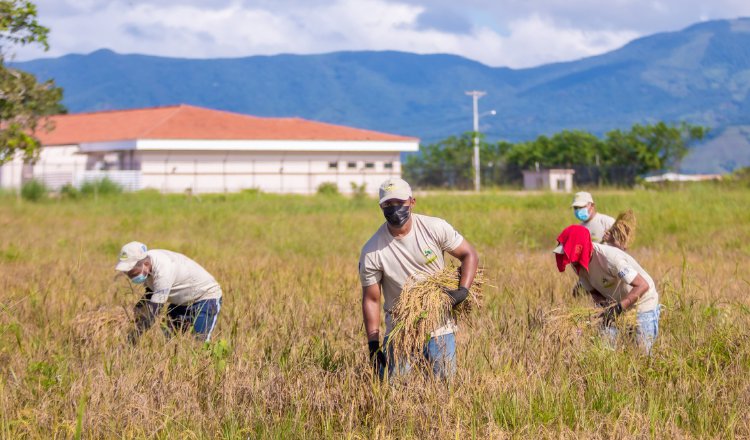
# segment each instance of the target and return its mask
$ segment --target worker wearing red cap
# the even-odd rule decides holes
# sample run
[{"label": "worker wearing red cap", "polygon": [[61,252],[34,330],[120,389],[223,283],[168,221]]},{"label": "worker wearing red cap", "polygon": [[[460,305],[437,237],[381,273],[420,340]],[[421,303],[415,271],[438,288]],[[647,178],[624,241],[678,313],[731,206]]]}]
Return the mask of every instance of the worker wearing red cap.
[{"label": "worker wearing red cap", "polygon": [[603,332],[613,345],[617,335],[617,329],[614,324],[617,316],[630,309],[636,308],[638,322],[637,335],[639,344],[649,353],[658,333],[659,313],[659,297],[652,278],[633,257],[618,248],[604,244],[592,243],[588,229],[580,225],[571,225],[563,230],[557,239],[558,245],[554,250],[559,271],[564,272],[567,265],[571,265],[578,276],[581,284],[591,295],[596,304],[604,309],[601,314],[603,325]]}]

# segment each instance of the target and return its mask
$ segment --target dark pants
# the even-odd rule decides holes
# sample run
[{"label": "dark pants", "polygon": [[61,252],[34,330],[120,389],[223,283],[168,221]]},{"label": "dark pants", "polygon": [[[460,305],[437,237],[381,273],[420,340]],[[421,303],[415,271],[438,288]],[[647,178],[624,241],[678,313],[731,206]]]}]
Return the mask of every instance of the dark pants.
[{"label": "dark pants", "polygon": [[167,331],[169,336],[178,332],[183,333],[192,330],[198,340],[209,341],[213,330],[216,324],[221,305],[222,300],[219,298],[199,301],[186,305],[176,305],[170,304],[167,309]]}]

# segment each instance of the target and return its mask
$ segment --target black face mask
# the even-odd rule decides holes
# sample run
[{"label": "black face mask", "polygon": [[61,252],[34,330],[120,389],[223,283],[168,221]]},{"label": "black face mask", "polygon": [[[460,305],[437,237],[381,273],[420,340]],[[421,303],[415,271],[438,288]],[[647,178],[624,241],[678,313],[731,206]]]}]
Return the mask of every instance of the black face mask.
[{"label": "black face mask", "polygon": [[383,209],[384,216],[388,223],[392,226],[396,227],[400,227],[404,225],[408,220],[410,216],[410,207],[407,205],[397,205],[395,206],[389,206]]}]

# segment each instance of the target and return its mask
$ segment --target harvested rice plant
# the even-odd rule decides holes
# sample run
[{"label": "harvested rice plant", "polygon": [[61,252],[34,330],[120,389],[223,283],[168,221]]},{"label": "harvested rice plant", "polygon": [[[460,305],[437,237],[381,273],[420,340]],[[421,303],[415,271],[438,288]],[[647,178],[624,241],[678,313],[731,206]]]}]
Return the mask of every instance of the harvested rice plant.
[{"label": "harvested rice plant", "polygon": [[[750,429],[750,191],[701,184],[657,191],[594,191],[599,211],[614,216],[630,209],[637,218],[637,236],[628,250],[654,278],[664,306],[657,342],[650,358],[631,344],[625,331],[617,351],[605,347],[589,319],[590,301],[571,293],[575,280],[571,272],[558,273],[551,252],[560,229],[574,222],[568,195],[487,193],[478,196],[450,194],[417,195],[417,212],[445,218],[478,248],[485,279],[479,306],[470,310],[471,323],[459,321],[457,377],[450,385],[419,376],[393,387],[375,380],[368,365],[357,264],[360,248],[384,220],[375,200],[329,196],[305,197],[252,194],[193,196],[140,193],[90,199],[26,202],[9,195],[0,196],[0,438],[370,438],[749,438]],[[224,291],[224,302],[213,342],[198,345],[190,336],[166,339],[157,324],[134,347],[126,341],[131,309],[143,291],[112,270],[121,245],[132,240],[190,255],[216,277]]]}]

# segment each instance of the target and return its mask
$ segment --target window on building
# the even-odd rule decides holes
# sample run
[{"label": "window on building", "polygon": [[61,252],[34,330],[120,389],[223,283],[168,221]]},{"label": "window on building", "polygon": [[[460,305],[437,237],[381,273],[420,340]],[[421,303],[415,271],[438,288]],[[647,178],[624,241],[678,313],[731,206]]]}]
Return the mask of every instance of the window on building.
[{"label": "window on building", "polygon": [[347,168],[350,169],[356,169],[357,167],[357,163],[355,162],[348,162],[347,164]]},{"label": "window on building", "polygon": [[564,179],[557,179],[557,190],[563,191],[566,190],[566,180]]},{"label": "window on building", "polygon": [[338,167],[338,162],[334,161],[330,162],[328,164],[329,169],[337,169]]},{"label": "window on building", "polygon": [[393,162],[385,162],[384,165],[384,169],[393,169]]},{"label": "window on building", "polygon": [[375,168],[375,164],[372,162],[366,162],[365,165],[365,169],[373,169]]}]

